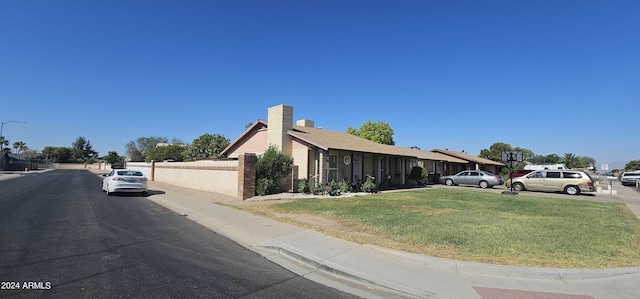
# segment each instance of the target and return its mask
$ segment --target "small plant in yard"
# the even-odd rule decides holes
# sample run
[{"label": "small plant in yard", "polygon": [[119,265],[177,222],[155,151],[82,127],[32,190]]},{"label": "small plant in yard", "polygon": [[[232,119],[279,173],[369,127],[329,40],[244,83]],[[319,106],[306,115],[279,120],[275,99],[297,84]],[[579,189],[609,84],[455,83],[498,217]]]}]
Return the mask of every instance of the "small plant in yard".
[{"label": "small plant in yard", "polygon": [[346,179],[345,179],[341,181],[340,186],[340,190],[342,193],[346,193],[350,192],[352,187],[348,180]]},{"label": "small plant in yard", "polygon": [[377,188],[374,182],[372,177],[368,176],[364,183],[362,183],[361,190],[362,192],[373,193],[377,192]]},{"label": "small plant in yard", "polygon": [[256,191],[257,195],[262,196],[270,194],[272,194],[272,190],[276,190],[279,188],[278,187],[274,181],[274,180],[267,178],[261,178],[257,180],[256,187]]},{"label": "small plant in yard", "polygon": [[309,185],[309,181],[306,179],[300,179],[298,185],[298,192],[301,193],[310,193]]},{"label": "small plant in yard", "polygon": [[331,196],[337,196],[341,195],[341,189],[340,184],[339,184],[334,181],[332,181],[328,184],[327,189],[327,193]]},{"label": "small plant in yard", "polygon": [[310,181],[310,185],[309,187],[311,194],[318,195],[322,195],[326,193],[326,189],[324,185],[319,183],[318,182],[316,179],[314,179]]}]

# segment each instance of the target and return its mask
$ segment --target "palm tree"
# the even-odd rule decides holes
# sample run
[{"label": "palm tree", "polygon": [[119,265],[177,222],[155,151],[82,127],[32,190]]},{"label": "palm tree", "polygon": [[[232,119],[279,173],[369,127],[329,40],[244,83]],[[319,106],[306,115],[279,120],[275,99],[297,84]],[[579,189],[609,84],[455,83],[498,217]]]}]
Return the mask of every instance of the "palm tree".
[{"label": "palm tree", "polygon": [[565,153],[562,159],[562,160],[567,167],[572,168],[579,166],[578,164],[580,164],[578,157],[571,153]]},{"label": "palm tree", "polygon": [[28,149],[26,147],[26,143],[19,141],[20,142],[15,142],[13,143],[13,147],[16,151],[16,154],[20,154],[20,151],[24,149],[24,150]]},{"label": "palm tree", "polygon": [[6,146],[8,146],[9,142],[4,136],[0,136],[0,148],[2,148]]}]

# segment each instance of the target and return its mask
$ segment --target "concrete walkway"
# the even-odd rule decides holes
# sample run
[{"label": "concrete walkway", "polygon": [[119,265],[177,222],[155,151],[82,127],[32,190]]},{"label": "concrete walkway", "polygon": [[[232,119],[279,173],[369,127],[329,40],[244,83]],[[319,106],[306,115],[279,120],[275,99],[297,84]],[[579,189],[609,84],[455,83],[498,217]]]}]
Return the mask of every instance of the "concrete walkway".
[{"label": "concrete walkway", "polygon": [[[565,269],[516,267],[466,262],[437,258],[347,241],[320,233],[245,212],[212,202],[231,200],[227,198],[214,198],[206,200],[153,183],[151,188],[157,187],[165,193],[151,196],[147,198],[227,237],[300,275],[331,285],[326,279],[327,275],[343,280],[359,283],[371,288],[390,290],[395,295],[422,298],[603,298],[638,298],[640,291],[640,267],[607,269]],[[640,194],[631,188],[617,186],[618,196],[605,196],[601,195],[584,197],[593,200],[625,202],[640,218]],[[364,297],[372,297],[376,295],[354,291]]]}]

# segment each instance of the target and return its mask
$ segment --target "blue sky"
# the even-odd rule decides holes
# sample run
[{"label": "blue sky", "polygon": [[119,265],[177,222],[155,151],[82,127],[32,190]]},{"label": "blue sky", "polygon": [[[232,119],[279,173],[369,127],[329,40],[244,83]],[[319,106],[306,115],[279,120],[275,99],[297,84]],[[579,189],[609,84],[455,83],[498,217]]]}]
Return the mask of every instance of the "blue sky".
[{"label": "blue sky", "polygon": [[377,1],[373,0],[311,1],[0,1],[0,120],[26,122],[4,124],[4,134],[11,142],[22,141],[34,150],[50,146],[70,146],[77,137],[84,136],[102,156],[113,150],[123,155],[125,143],[143,136],[161,136],[190,142],[204,133],[221,134],[232,140],[242,133],[247,123],[266,118],[268,107],[283,104],[294,106],[294,119],[311,119],[324,129],[343,132],[350,126],[356,128],[368,120],[388,122],[395,131],[394,140],[398,146],[417,146],[423,149],[444,148],[476,154],[498,141],[525,148],[542,155],[571,153],[595,158],[598,164],[624,162],[640,159],[638,113],[640,106],[640,1]]}]

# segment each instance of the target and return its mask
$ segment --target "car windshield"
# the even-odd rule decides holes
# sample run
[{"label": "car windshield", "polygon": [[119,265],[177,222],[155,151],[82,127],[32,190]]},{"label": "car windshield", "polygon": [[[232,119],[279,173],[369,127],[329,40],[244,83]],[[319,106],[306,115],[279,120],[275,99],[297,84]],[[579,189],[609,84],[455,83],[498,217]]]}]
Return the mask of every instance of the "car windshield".
[{"label": "car windshield", "polygon": [[622,174],[623,178],[625,176],[640,176],[640,172],[631,172],[629,173],[624,173]]},{"label": "car windshield", "polygon": [[139,171],[117,171],[118,175],[123,176],[143,176],[143,174]]}]

